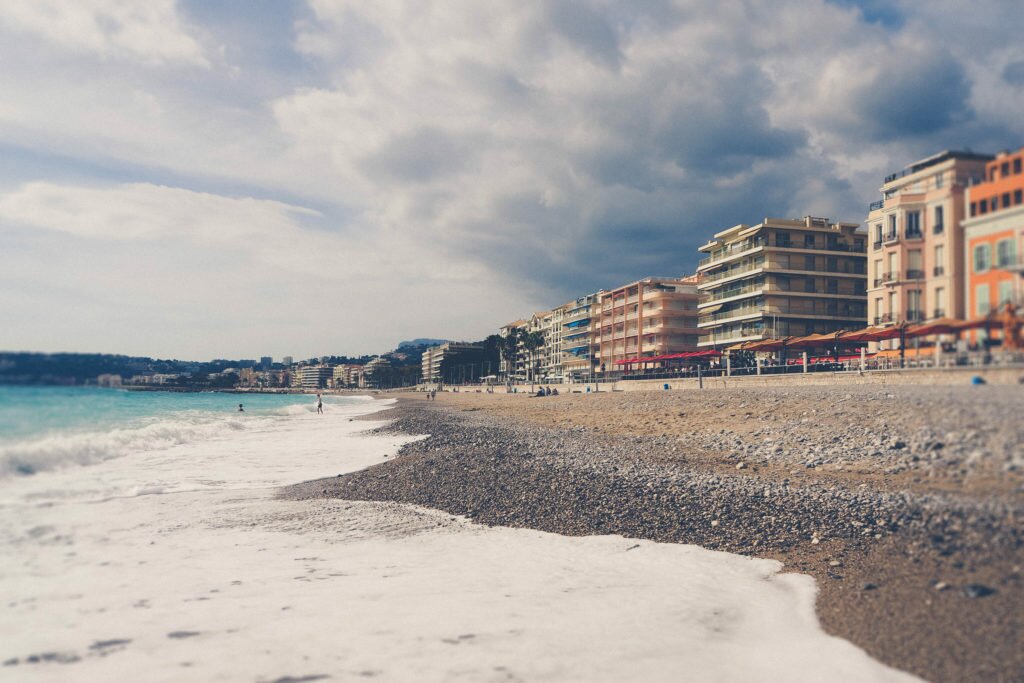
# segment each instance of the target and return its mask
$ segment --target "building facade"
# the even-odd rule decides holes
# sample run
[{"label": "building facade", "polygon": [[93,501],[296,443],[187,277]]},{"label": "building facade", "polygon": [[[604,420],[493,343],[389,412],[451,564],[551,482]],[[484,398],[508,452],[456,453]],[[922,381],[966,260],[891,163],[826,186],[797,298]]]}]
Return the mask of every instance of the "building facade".
[{"label": "building facade", "polygon": [[742,342],[862,328],[866,318],[866,236],[856,223],[833,223],[828,219],[808,216],[800,220],[768,219],[755,226],[739,225],[716,234],[699,250],[707,254],[698,264],[699,288],[702,294],[699,309],[700,346],[705,349],[720,348]]},{"label": "building facade", "polygon": [[593,293],[578,298],[562,306],[562,381],[575,383],[586,381],[593,377],[595,356],[592,346],[594,308],[599,301],[600,293]]},{"label": "building facade", "polygon": [[323,365],[306,365],[301,367],[300,371],[296,374],[299,379],[299,386],[303,389],[322,389],[327,387],[329,380],[333,379],[333,368]]},{"label": "building facade", "polygon": [[483,345],[461,342],[447,342],[427,349],[423,353],[421,363],[421,381],[427,383],[466,381],[471,381],[491,373],[495,370],[486,360]]},{"label": "building facade", "polygon": [[597,372],[606,373],[622,369],[622,361],[649,358],[696,350],[698,341],[697,313],[698,293],[696,275],[688,278],[646,278],[596,295],[597,301],[591,322],[591,344]]},{"label": "building facade", "polygon": [[965,246],[961,223],[965,215],[964,189],[983,178],[985,164],[993,157],[971,152],[945,151],[909,165],[902,171],[886,177],[881,188],[883,198],[871,204],[867,221],[871,246],[868,261],[868,289],[869,323],[881,325],[915,322],[944,317],[965,317],[965,302],[962,294],[966,281],[963,257]]},{"label": "building facade", "polygon": [[1024,269],[1024,207],[1024,147],[1015,152],[998,154],[985,168],[985,180],[968,188],[965,198],[968,214],[963,221],[965,247],[963,268],[967,275],[963,297],[965,304],[965,318],[983,317],[1007,302],[1017,306],[1024,303],[1021,279]]}]

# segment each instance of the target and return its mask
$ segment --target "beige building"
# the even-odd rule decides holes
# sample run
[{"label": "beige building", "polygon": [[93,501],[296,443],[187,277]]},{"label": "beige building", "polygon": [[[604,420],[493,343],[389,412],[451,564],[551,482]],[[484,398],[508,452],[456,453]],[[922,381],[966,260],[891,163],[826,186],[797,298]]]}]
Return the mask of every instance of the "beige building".
[{"label": "beige building", "polygon": [[606,373],[623,369],[624,361],[650,358],[696,350],[698,339],[697,314],[698,290],[694,276],[687,278],[648,278],[596,295],[597,301],[591,321],[591,345],[597,372]]},{"label": "beige building", "polygon": [[866,236],[855,223],[832,223],[826,218],[806,217],[800,220],[766,218],[762,223],[752,226],[741,224],[718,233],[699,250],[707,254],[698,264],[699,288],[702,295],[699,309],[700,347],[707,349],[724,347],[741,342],[863,328],[866,320]]},{"label": "beige building", "polygon": [[871,204],[867,220],[871,245],[868,260],[868,317],[871,324],[881,325],[913,322],[944,317],[964,318],[966,314],[963,293],[966,284],[964,231],[961,225],[965,215],[964,189],[984,177],[985,165],[993,156],[970,152],[946,151],[913,163],[904,169],[885,178],[881,190],[883,198]]}]

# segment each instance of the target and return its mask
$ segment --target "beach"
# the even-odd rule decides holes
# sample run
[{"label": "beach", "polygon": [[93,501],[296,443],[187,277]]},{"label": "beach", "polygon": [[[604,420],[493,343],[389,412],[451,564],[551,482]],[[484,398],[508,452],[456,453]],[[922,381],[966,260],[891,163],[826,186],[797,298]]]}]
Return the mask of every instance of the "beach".
[{"label": "beach", "polygon": [[854,386],[733,389],[681,392],[574,394],[544,397],[443,392],[434,403],[417,396],[401,399],[383,433],[432,435],[404,446],[396,459],[360,472],[285,488],[284,496],[293,499],[392,501],[419,505],[463,516],[484,525],[525,528],[573,536],[604,535],[686,544],[781,562],[785,570],[811,575],[817,581],[816,615],[827,632],[851,642],[885,664],[932,681],[1015,681],[1024,672],[1021,525],[1024,502],[1021,423],[1012,419],[1023,405],[1020,388],[1008,386]]},{"label": "beach", "polygon": [[[784,572],[782,562],[677,543],[661,543],[623,533],[564,534],[522,524],[484,525],[474,509],[449,510],[443,501],[343,500],[322,493],[348,477],[387,478],[391,462],[411,463],[409,455],[443,412],[396,408],[392,398],[326,397],[322,416],[310,397],[248,399],[246,413],[235,412],[234,397],[21,390],[7,399],[81,411],[75,430],[34,432],[22,421],[23,437],[0,442],[0,544],[0,598],[6,608],[0,616],[0,678],[21,681],[185,680],[284,682],[328,680],[614,681],[639,680],[913,681],[918,679],[823,631],[814,610],[816,584],[807,574]],[[88,427],[97,414],[106,420],[100,431]],[[300,480],[328,482],[288,487]]]}]

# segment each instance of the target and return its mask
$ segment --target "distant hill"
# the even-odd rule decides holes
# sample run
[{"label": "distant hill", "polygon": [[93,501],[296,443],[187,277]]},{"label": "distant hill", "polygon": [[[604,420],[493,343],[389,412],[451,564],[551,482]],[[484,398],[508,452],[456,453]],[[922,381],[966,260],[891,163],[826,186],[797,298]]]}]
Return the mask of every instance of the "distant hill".
[{"label": "distant hill", "polygon": [[419,338],[409,341],[403,341],[399,343],[397,349],[401,349],[407,347],[426,347],[438,345],[450,340],[442,339]]}]

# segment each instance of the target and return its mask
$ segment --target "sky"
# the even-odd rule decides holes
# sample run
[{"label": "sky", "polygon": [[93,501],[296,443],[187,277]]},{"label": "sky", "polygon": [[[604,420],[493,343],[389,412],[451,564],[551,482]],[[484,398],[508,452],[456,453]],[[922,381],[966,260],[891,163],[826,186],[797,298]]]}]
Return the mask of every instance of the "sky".
[{"label": "sky", "polygon": [[1024,15],[1017,0],[861,0],[517,0],[511,3],[458,0],[5,0],[0,7],[0,322],[0,350],[108,352],[190,360],[379,353],[415,337],[480,339],[511,320],[647,276],[681,276],[694,271],[700,245],[720,229],[769,217],[821,216],[862,222],[885,175],[945,148],[992,152],[1024,146]]}]

